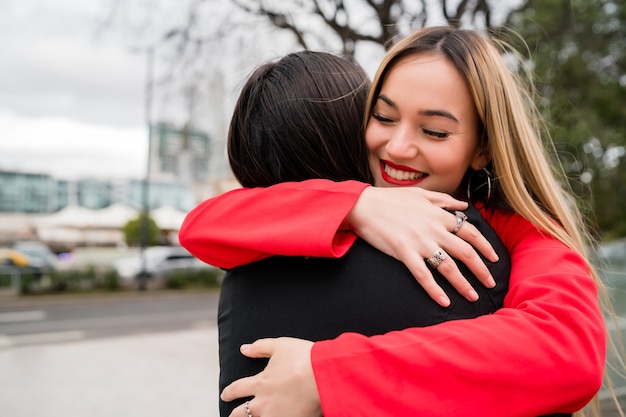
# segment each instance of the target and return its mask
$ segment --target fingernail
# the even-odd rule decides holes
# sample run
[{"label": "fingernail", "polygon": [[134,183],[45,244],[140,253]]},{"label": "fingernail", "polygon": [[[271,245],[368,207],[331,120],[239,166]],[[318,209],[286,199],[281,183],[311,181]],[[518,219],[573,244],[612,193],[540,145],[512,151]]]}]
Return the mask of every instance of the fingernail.
[{"label": "fingernail", "polygon": [[492,262],[495,262],[499,261],[499,257],[495,251],[492,255]]},{"label": "fingernail", "polygon": [[440,296],[438,299],[440,305],[444,307],[448,307],[450,305],[450,301],[448,297],[446,296]]},{"label": "fingernail", "polygon": [[243,344],[242,346],[241,344],[240,351],[243,353],[247,352],[250,348],[250,344]]},{"label": "fingernail", "polygon": [[479,297],[475,290],[471,290],[468,294],[468,299],[471,301],[477,301]]},{"label": "fingernail", "polygon": [[487,284],[488,288],[494,288],[496,285],[496,283],[493,277],[491,276],[490,275],[487,281]]}]

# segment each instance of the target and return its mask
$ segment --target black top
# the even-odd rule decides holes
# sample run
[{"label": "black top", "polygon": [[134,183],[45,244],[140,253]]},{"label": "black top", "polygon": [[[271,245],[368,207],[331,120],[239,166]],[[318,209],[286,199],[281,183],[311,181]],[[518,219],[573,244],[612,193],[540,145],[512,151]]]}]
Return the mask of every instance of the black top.
[{"label": "black top", "polygon": [[[228,270],[222,285],[218,312],[220,376],[219,385],[220,392],[234,380],[261,372],[267,364],[267,359],[248,359],[239,352],[240,345],[253,342],[259,338],[289,336],[315,341],[333,338],[344,332],[357,332],[369,336],[412,327],[422,327],[450,320],[471,318],[492,313],[501,307],[507,291],[510,272],[510,258],[500,239],[475,208],[471,206],[466,212],[469,221],[477,227],[495,248],[500,260],[496,263],[485,261],[497,283],[494,289],[486,289],[465,265],[457,262],[461,271],[480,296],[478,301],[470,302],[460,295],[443,276],[431,268],[437,282],[451,299],[451,305],[445,309],[433,301],[418,283],[404,264],[377,250],[358,238],[348,253],[340,259],[278,256]],[[226,417],[245,398],[230,403],[220,402],[220,415]]]}]

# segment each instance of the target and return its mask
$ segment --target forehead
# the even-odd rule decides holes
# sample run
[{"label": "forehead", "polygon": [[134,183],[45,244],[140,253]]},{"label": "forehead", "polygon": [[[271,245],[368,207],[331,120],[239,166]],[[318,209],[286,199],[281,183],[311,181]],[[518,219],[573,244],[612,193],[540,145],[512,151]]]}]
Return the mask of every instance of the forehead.
[{"label": "forehead", "polygon": [[457,69],[447,56],[441,53],[425,52],[410,55],[401,59],[391,66],[383,83],[383,86],[391,81],[398,81],[399,78],[403,83],[428,85],[434,83],[439,89],[449,85],[457,89],[460,85],[465,86],[465,81]]},{"label": "forehead", "polygon": [[440,53],[427,52],[414,54],[401,59],[390,68],[381,86],[380,94],[387,96],[393,101],[403,102],[428,107],[451,107],[459,109],[463,107],[473,108],[474,104],[465,80],[449,58]]}]

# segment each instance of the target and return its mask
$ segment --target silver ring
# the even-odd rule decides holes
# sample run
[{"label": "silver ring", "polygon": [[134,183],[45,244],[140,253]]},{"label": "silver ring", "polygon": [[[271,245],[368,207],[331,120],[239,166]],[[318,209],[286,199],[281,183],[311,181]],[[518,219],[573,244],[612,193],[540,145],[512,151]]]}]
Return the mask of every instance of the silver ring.
[{"label": "silver ring", "polygon": [[247,416],[248,417],[253,417],[249,407],[249,402],[251,401],[246,401],[244,404],[244,409]]},{"label": "silver ring", "polygon": [[453,230],[452,231],[453,234],[456,234],[461,228],[464,223],[467,219],[467,217],[463,212],[459,211],[455,211],[454,213],[456,218],[456,224]]},{"label": "silver ring", "polygon": [[439,248],[427,259],[427,261],[432,267],[436,269],[448,256],[448,255],[443,249]]}]

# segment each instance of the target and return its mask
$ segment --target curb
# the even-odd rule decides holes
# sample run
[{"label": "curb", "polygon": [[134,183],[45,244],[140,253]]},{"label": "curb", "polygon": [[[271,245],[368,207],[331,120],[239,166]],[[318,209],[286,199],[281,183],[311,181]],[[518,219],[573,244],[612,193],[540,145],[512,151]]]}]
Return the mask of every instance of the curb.
[{"label": "curb", "polygon": [[107,293],[82,293],[34,295],[20,296],[13,293],[4,293],[0,292],[0,311],[33,306],[44,306],[95,303],[103,303],[121,301],[148,301],[156,299],[169,299],[194,298],[206,296],[219,296],[219,288],[212,288],[208,289],[180,290],[149,290],[141,292],[139,291],[123,291]]}]

